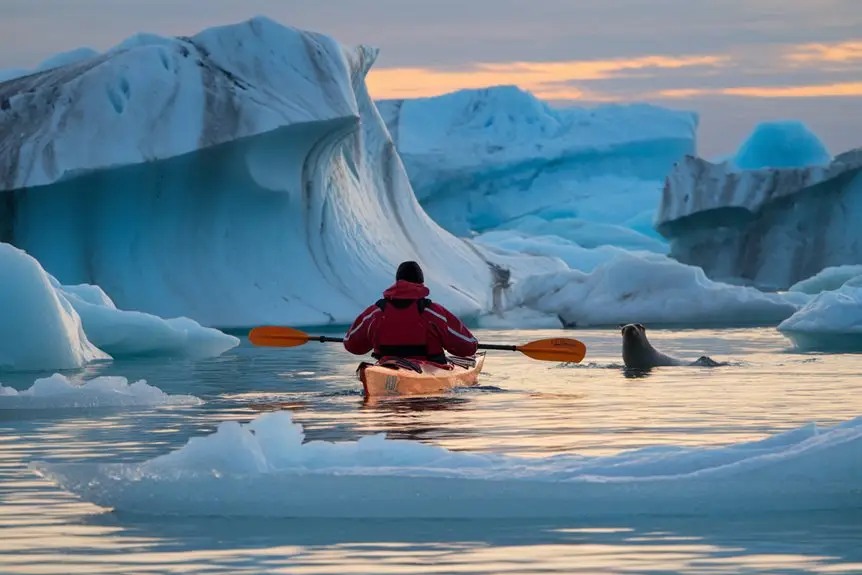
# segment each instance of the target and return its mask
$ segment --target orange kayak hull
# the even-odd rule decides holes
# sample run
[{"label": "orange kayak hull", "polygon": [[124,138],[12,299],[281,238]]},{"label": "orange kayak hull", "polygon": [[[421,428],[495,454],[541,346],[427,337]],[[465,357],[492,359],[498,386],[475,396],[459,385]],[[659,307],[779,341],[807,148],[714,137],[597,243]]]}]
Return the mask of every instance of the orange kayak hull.
[{"label": "orange kayak hull", "polygon": [[[472,358],[453,358],[458,362],[447,369],[434,364],[420,361],[410,361],[421,368],[421,373],[407,367],[393,367],[377,364],[366,364],[359,367],[359,378],[362,383],[366,397],[383,397],[429,395],[443,393],[459,387],[467,387],[477,385],[480,372],[483,366],[485,356],[484,352],[479,352]],[[472,367],[467,363],[473,361]]]}]

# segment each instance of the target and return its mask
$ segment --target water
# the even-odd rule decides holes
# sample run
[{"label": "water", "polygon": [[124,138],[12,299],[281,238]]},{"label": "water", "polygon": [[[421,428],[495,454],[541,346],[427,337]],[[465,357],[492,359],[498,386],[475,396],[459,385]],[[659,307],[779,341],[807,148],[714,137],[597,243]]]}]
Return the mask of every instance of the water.
[{"label": "water", "polygon": [[[639,516],[615,521],[361,520],[272,520],[144,517],[106,511],[67,494],[26,469],[29,461],[139,461],[176,449],[191,437],[212,433],[218,422],[230,419],[246,421],[265,410],[291,409],[310,439],[344,440],[384,431],[392,438],[430,442],[452,449],[534,456],[562,453],[605,455],[628,449],[658,445],[712,446],[755,439],[813,421],[828,425],[862,415],[861,357],[852,355],[800,355],[787,352],[787,342],[772,329],[754,330],[649,331],[652,342],[661,351],[693,359],[704,353],[733,364],[718,368],[664,368],[638,378],[622,371],[618,331],[573,331],[590,349],[582,367],[532,361],[519,354],[491,351],[480,388],[435,399],[365,402],[353,374],[357,361],[336,345],[312,343],[290,350],[262,349],[244,345],[218,358],[195,362],[152,358],[112,363],[71,374],[78,380],[105,373],[145,380],[169,393],[190,393],[208,401],[202,406],[142,409],[0,410],[0,573],[187,573],[710,573],[862,573],[862,509],[823,513],[757,515],[741,514],[716,518]],[[524,342],[559,331],[477,331],[482,342]],[[4,374],[0,382],[25,390],[39,374]]]}]

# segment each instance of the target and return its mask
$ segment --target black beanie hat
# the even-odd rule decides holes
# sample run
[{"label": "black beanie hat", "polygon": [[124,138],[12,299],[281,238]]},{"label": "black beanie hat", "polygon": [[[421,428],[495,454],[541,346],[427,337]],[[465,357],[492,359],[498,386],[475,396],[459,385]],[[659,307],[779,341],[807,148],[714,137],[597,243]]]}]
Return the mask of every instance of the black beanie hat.
[{"label": "black beanie hat", "polygon": [[419,284],[424,283],[424,275],[422,270],[418,263],[414,261],[405,261],[400,264],[396,273],[396,281],[401,280]]}]

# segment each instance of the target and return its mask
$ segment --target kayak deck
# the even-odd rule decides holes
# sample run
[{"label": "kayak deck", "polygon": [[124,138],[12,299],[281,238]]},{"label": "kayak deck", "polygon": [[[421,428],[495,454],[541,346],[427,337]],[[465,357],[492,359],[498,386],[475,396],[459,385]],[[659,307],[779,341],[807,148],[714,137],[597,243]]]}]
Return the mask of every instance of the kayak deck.
[{"label": "kayak deck", "polygon": [[484,362],[485,352],[479,352],[475,356],[467,358],[449,356],[451,369],[430,362],[397,358],[386,358],[375,364],[361,363],[357,372],[362,383],[366,397],[421,395],[435,394],[451,390],[458,387],[466,387],[476,385]]}]

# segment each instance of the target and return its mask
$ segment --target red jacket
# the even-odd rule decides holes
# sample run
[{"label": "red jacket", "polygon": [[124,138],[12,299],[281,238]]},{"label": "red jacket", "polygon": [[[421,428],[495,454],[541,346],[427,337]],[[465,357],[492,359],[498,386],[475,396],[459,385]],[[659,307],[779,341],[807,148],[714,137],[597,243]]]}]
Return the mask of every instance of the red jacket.
[{"label": "red jacket", "polygon": [[477,340],[465,325],[454,315],[441,305],[426,299],[430,292],[424,285],[400,280],[383,292],[384,298],[362,312],[353,323],[344,340],[344,348],[351,353],[361,355],[373,350],[376,357],[391,355],[414,358],[442,356],[445,350],[456,356],[466,357],[476,353],[478,346]]}]

